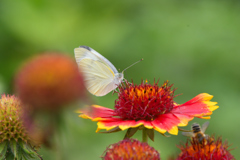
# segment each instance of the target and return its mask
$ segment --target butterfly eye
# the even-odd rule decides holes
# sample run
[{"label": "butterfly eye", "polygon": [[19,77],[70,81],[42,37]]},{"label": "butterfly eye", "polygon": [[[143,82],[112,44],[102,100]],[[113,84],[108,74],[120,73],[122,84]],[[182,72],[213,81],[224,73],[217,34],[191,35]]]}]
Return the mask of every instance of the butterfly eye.
[{"label": "butterfly eye", "polygon": [[123,74],[121,72],[119,75],[119,78],[123,78]]},{"label": "butterfly eye", "polygon": [[123,79],[123,74],[121,73],[120,72],[117,76],[119,80],[120,83]]}]

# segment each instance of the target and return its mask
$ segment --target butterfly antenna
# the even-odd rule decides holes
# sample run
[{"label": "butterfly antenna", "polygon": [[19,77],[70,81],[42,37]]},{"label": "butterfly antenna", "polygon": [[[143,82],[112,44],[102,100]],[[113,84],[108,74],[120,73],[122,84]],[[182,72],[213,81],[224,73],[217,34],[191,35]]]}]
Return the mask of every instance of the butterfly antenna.
[{"label": "butterfly antenna", "polygon": [[138,63],[142,61],[143,59],[144,58],[141,59],[138,61],[129,66],[122,71],[122,73],[129,68]]}]

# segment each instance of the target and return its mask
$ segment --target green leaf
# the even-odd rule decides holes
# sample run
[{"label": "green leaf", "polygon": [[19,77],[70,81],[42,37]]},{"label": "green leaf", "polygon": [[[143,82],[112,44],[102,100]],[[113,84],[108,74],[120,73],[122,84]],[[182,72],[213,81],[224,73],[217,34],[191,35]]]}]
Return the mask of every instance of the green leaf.
[{"label": "green leaf", "polygon": [[10,142],[10,146],[11,150],[14,155],[14,157],[18,159],[17,154],[17,142],[15,140],[11,140]]},{"label": "green leaf", "polygon": [[14,155],[11,151],[7,153],[6,156],[6,160],[14,160],[15,158],[14,159]]},{"label": "green leaf", "polygon": [[36,152],[33,154],[28,154],[25,152],[23,152],[22,157],[23,160],[42,160],[42,159]]},{"label": "green leaf", "polygon": [[137,128],[129,128],[126,133],[124,139],[130,138],[136,133],[139,128],[140,127],[135,127]]},{"label": "green leaf", "polygon": [[18,144],[20,145],[20,146],[23,150],[25,152],[29,154],[31,154],[31,152],[28,148],[26,143],[22,142]]},{"label": "green leaf", "polygon": [[112,133],[120,131],[123,131],[118,127],[116,127],[112,129],[111,130],[98,132],[99,133]]},{"label": "green leaf", "polygon": [[0,152],[1,154],[4,149],[6,145],[7,141],[3,141],[5,142],[0,143]]},{"label": "green leaf", "polygon": [[154,141],[154,129],[147,129],[147,134],[149,138],[153,141]]},{"label": "green leaf", "polygon": [[23,151],[21,147],[19,146],[21,145],[17,145],[18,152],[17,153],[17,159],[21,159],[22,160],[22,155]]},{"label": "green leaf", "polygon": [[26,160],[30,160],[32,158],[29,156],[30,155],[25,152],[23,152],[22,157]]},{"label": "green leaf", "polygon": [[1,143],[0,146],[0,151],[1,149],[0,154],[0,160],[4,160],[5,158],[5,157],[7,150],[7,141],[5,141]]},{"label": "green leaf", "polygon": [[41,156],[33,149],[30,145],[23,142],[18,144],[20,145],[19,146],[22,152],[21,158],[24,159],[29,160],[31,159],[36,160],[34,159],[38,160],[42,160]]}]

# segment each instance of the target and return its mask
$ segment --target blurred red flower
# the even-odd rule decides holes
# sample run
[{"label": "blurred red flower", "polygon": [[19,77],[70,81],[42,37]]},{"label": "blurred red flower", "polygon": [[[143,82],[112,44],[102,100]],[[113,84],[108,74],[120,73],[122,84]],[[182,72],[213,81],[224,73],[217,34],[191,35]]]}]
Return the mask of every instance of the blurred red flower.
[{"label": "blurred red flower", "polygon": [[77,100],[85,95],[85,89],[82,75],[81,74],[75,61],[68,56],[56,53],[44,53],[46,54],[39,55],[33,58],[24,65],[19,71],[16,76],[15,82],[15,86],[16,92],[19,97],[23,103],[31,106],[35,108],[40,109],[54,110],[64,105],[72,102]]},{"label": "blurred red flower", "polygon": [[126,139],[114,144],[110,145],[105,152],[106,152],[104,156],[103,155],[103,160],[160,160],[160,156],[159,152],[152,147],[147,144],[148,143],[143,143],[137,140],[133,139]]}]

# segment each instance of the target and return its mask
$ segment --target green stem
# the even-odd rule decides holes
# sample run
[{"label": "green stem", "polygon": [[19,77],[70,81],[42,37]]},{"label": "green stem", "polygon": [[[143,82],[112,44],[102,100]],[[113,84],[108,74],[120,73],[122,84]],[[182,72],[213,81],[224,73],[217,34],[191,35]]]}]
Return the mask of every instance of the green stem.
[{"label": "green stem", "polygon": [[147,130],[145,127],[142,131],[142,142],[144,142],[148,143],[148,139]]}]

